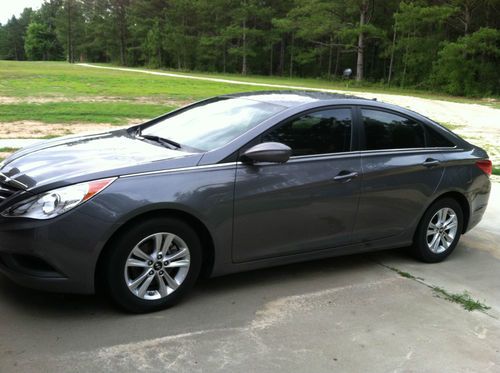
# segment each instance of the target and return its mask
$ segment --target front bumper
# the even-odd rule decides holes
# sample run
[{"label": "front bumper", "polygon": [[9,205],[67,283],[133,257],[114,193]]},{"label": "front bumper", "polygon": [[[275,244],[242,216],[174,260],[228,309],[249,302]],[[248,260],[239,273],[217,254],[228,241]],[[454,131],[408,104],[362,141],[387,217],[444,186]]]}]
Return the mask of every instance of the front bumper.
[{"label": "front bumper", "polygon": [[8,254],[0,255],[0,272],[17,284],[27,287],[40,290],[67,293],[71,293],[75,292],[80,293],[89,293],[87,287],[72,283],[67,277],[57,276],[52,277],[48,276],[40,276],[27,272],[25,268],[19,265],[19,263],[14,264],[16,260]]},{"label": "front bumper", "polygon": [[42,221],[38,220],[11,218],[0,218],[0,272],[18,284],[37,289],[57,292],[91,294],[95,292],[95,272],[97,261],[106,241],[109,239],[108,235],[113,229],[112,223],[89,213],[97,209],[90,200],[89,203],[54,219]]}]

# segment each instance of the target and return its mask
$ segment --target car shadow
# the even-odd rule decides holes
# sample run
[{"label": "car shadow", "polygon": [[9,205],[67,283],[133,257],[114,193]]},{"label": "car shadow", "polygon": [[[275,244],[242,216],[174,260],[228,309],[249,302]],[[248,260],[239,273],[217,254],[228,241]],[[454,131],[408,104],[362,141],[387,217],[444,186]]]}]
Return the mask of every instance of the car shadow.
[{"label": "car shadow", "polygon": [[[366,269],[372,269],[379,264],[376,253],[365,253],[310,261],[233,274],[219,277],[199,280],[190,296],[177,307],[182,307],[191,302],[207,302],[206,297],[212,297],[221,293],[246,292],[250,295],[255,287],[272,287],[278,285],[290,285],[307,282],[334,273],[339,276]],[[127,314],[109,302],[105,294],[87,295],[53,293],[40,291],[22,287],[1,276],[0,278],[0,310],[7,307],[16,312],[29,316],[52,318],[90,317],[94,316],[105,317],[114,317]],[[404,250],[398,249],[385,251],[390,255],[395,255],[402,260],[415,261]],[[332,282],[324,283],[324,288],[331,288]],[[197,299],[202,295],[204,299]]]},{"label": "car shadow", "polygon": [[324,274],[334,272],[338,274],[359,270],[377,265],[374,261],[371,254],[365,253],[315,260],[278,266],[238,273],[208,279],[199,283],[197,287],[196,291],[209,291],[213,293],[237,290],[245,291],[248,288],[266,286],[271,286],[285,282],[300,281],[307,281]]},{"label": "car shadow", "polygon": [[21,312],[27,315],[45,316],[49,318],[56,317],[67,317],[87,315],[90,316],[104,312],[110,313],[115,312],[114,307],[101,295],[91,295],[71,294],[53,293],[36,290],[23,287],[3,277],[0,277],[0,290],[1,308],[15,308],[15,312]]}]

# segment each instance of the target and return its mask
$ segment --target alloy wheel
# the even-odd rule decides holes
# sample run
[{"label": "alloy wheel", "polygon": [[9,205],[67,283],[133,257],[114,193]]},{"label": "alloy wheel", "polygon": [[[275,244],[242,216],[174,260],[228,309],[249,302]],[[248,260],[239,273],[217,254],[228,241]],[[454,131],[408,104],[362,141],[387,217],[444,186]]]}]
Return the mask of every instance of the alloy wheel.
[{"label": "alloy wheel", "polygon": [[456,212],[452,209],[448,207],[445,207],[440,209],[434,214],[429,223],[427,230],[426,241],[428,247],[432,253],[437,254],[443,253],[445,251],[451,246],[456,236],[458,228],[458,220]]},{"label": "alloy wheel", "polygon": [[126,284],[129,290],[136,296],[145,300],[157,300],[166,297],[175,291],[185,280],[191,263],[190,258],[190,252],[186,243],[178,236],[174,234],[165,232],[160,232],[148,236],[139,242],[131,251],[125,263],[124,274]]}]

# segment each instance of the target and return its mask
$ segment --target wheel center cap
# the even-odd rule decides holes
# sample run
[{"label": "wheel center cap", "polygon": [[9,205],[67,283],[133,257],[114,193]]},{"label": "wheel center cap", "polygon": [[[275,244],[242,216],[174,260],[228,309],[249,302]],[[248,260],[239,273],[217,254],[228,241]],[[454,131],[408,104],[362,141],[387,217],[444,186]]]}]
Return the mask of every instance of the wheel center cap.
[{"label": "wheel center cap", "polygon": [[162,264],[159,260],[158,262],[156,262],[153,266],[154,269],[158,271],[158,270],[162,269]]}]

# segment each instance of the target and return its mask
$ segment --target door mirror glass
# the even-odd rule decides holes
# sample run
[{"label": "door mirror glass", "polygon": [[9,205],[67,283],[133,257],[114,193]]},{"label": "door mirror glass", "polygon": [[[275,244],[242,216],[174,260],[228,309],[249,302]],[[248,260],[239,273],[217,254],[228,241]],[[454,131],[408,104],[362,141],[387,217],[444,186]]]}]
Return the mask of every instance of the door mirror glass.
[{"label": "door mirror glass", "polygon": [[291,155],[292,151],[290,147],[281,143],[273,142],[263,142],[265,143],[258,144],[245,151],[243,155],[243,160],[249,160],[255,162],[262,162],[283,163],[287,162]]}]

